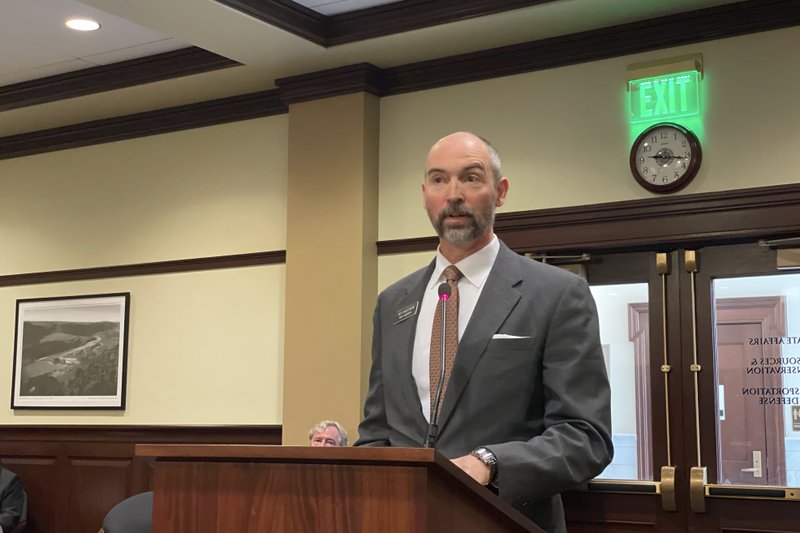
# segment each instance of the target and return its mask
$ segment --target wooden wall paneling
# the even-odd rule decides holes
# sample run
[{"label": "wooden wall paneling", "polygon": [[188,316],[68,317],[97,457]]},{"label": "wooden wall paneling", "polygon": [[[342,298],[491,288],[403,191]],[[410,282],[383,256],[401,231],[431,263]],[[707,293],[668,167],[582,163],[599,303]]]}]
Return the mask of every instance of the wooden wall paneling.
[{"label": "wooden wall paneling", "polygon": [[0,459],[1,464],[18,475],[22,481],[28,497],[28,508],[38,510],[34,513],[29,513],[26,530],[30,533],[57,531],[56,524],[56,513],[58,493],[55,481],[58,477],[57,468],[57,458],[53,456],[47,457],[34,455],[27,457],[4,454]]},{"label": "wooden wall paneling", "polygon": [[137,443],[258,444],[281,444],[281,430],[280,426],[55,426],[0,426],[4,438],[0,443],[0,462],[19,476],[28,495],[28,526],[25,533],[95,533],[100,527],[104,516],[115,504],[129,496],[151,489],[153,477],[152,465],[140,458],[135,457],[134,448]]}]

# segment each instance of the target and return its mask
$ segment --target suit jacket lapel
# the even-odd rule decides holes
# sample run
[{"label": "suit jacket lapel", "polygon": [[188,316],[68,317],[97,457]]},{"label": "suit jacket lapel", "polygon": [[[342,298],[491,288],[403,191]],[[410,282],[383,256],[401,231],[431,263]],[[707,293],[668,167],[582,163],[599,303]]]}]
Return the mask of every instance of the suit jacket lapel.
[{"label": "suit jacket lapel", "polygon": [[[407,407],[407,412],[411,414],[419,434],[421,444],[427,432],[427,422],[423,414],[415,381],[412,372],[412,365],[415,334],[419,311],[413,317],[390,326],[392,330],[392,338],[397,340],[397,346],[401,348],[398,352],[398,356],[392,358],[396,366],[396,370],[393,378],[398,380],[401,393]],[[417,304],[421,305],[423,295],[435,265],[435,259],[422,273],[418,279],[409,282],[394,304],[394,309],[401,309],[406,306]]]},{"label": "suit jacket lapel", "polygon": [[514,287],[522,280],[519,274],[517,254],[509,249],[501,242],[501,248],[460,342],[448,385],[439,421],[440,432],[442,431],[486,348],[493,335],[495,334],[519,301],[521,294]]}]

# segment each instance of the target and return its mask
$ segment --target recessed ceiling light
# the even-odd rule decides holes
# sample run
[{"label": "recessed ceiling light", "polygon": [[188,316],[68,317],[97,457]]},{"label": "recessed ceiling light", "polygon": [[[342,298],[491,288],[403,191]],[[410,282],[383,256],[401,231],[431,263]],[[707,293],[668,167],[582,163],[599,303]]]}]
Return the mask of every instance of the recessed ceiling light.
[{"label": "recessed ceiling light", "polygon": [[79,31],[94,31],[100,29],[100,24],[96,21],[92,19],[84,17],[74,17],[66,20],[65,24],[68,28]]}]

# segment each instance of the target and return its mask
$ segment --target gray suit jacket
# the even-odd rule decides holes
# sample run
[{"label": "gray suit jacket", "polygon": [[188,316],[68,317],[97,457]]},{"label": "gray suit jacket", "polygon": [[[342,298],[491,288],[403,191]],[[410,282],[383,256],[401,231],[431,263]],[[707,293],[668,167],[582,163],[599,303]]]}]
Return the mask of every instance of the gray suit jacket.
[{"label": "gray suit jacket", "polygon": [[[586,281],[558,268],[532,261],[511,251],[501,242],[500,251],[461,340],[439,419],[439,434],[436,448],[449,458],[465,455],[478,446],[486,446],[498,457],[498,494],[547,531],[566,531],[559,493],[588,480],[600,473],[612,458],[609,386],[599,338],[597,312]],[[417,314],[404,319],[401,311],[422,301],[422,294],[434,267],[433,263],[388,287],[379,297],[373,319],[372,365],[368,395],[356,445],[422,447],[427,429],[411,368]],[[499,333],[521,338],[492,338]]]},{"label": "gray suit jacket", "polygon": [[12,472],[4,467],[0,467],[0,526],[5,533],[10,532],[20,521],[25,519],[25,494],[21,483],[18,477]]}]

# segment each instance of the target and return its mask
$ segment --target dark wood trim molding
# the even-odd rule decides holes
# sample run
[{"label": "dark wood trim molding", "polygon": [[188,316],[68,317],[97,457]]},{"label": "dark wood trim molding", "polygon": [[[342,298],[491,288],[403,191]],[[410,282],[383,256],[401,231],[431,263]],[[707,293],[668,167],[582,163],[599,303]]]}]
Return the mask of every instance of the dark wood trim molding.
[{"label": "dark wood trim molding", "polygon": [[257,19],[301,37],[311,42],[324,46],[326,45],[328,29],[327,17],[311,9],[290,0],[215,0],[216,2],[227,6]]},{"label": "dark wood trim molding", "polygon": [[[717,39],[793,26],[800,24],[800,3],[792,0],[752,0],[726,5],[546,39],[384,69],[385,96],[559,67]],[[653,32],[653,28],[680,28],[680,31]]]},{"label": "dark wood trim molding", "polygon": [[91,94],[221,69],[240,65],[240,63],[197,47],[191,47],[159,54],[76,71],[0,87],[0,112],[48,102]]},{"label": "dark wood trim molding", "polygon": [[134,114],[10,136],[0,138],[0,160],[146,136],[250,119],[287,113],[289,108],[280,100],[279,90],[271,90]]},{"label": "dark wood trim molding", "polygon": [[[758,238],[800,235],[800,185],[793,184],[716,192],[550,209],[498,214],[494,230],[510,247],[520,252],[580,252],[588,250],[603,251],[650,249],[664,250],[686,245],[701,246],[705,243],[727,243],[751,241]],[[377,243],[378,255],[436,250],[438,240],[434,237],[381,241]]]},{"label": "dark wood trim molding", "polygon": [[331,16],[324,15],[289,0],[214,0],[220,3],[317,44],[327,47],[413,30],[550,2],[555,0],[406,0]]},{"label": "dark wood trim molding", "polygon": [[[325,16],[288,0],[216,0],[216,1],[323,46],[333,46],[457,21],[552,2],[548,0],[407,0],[331,16]],[[698,10],[691,12],[586,32],[587,37],[598,32],[596,42],[603,46],[592,59],[576,58],[576,62],[633,53],[641,51],[795,25],[797,21],[798,5],[794,0],[749,0],[742,2]],[[574,37],[582,34],[550,40],[555,48],[543,52],[553,51],[560,52],[559,45],[569,46]],[[652,27],[681,27],[680,31],[652,33]],[[610,33],[613,39],[602,39]],[[530,54],[537,56],[535,49]]]},{"label": "dark wood trim molding", "polygon": [[286,263],[286,254],[285,250],[264,252],[157,262],[78,269],[20,274],[0,276],[0,287],[17,286],[48,283],[77,281],[135,276],[191,272],[207,270],[213,270]]},{"label": "dark wood trim molding", "polygon": [[555,0],[406,0],[332,16],[328,18],[327,46],[331,46],[364,40],[493,14],[552,2]]},{"label": "dark wood trim molding", "polygon": [[[785,0],[768,0],[727,5],[546,39],[383,69],[364,63],[275,80],[287,104],[360,91],[366,91],[381,96],[398,94],[599,60],[646,51],[790,26],[800,24],[800,3]],[[429,4],[433,2],[415,0],[379,6],[375,9],[391,10],[402,4],[415,3]],[[682,27],[681,32],[662,32],[653,36],[652,27]],[[449,5],[452,1],[432,3]]]},{"label": "dark wood trim molding", "polygon": [[69,441],[84,442],[92,441],[113,442],[141,442],[215,444],[230,442],[240,444],[281,444],[282,432],[282,425],[101,425],[27,425],[0,425],[0,432],[4,436],[0,445],[0,458],[8,455],[7,447],[11,441],[29,442],[34,441],[65,442]]},{"label": "dark wood trim molding", "polygon": [[367,92],[373,94],[380,95],[384,93],[383,80],[383,71],[374,65],[367,63],[353,65],[306,74],[278,79],[275,82],[281,92],[282,100],[287,104],[359,92]]}]

